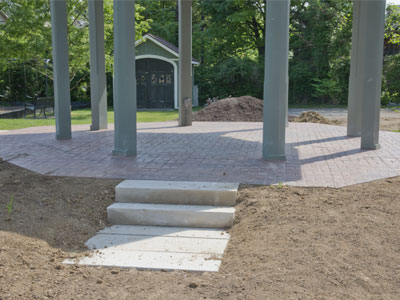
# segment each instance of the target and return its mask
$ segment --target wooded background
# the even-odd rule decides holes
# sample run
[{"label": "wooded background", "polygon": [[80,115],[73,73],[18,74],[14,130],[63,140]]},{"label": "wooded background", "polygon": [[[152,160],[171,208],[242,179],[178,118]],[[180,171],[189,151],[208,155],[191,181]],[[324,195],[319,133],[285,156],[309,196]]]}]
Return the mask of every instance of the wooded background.
[{"label": "wooded background", "polygon": [[[265,0],[193,0],[193,56],[200,61],[200,66],[195,68],[195,84],[199,86],[199,99],[202,104],[207,98],[249,95],[262,99],[263,93],[264,66]],[[348,0],[291,0],[290,23],[289,100],[291,104],[320,104],[347,105],[351,42],[352,14],[353,3]],[[52,65],[50,12],[48,0],[2,0],[0,4],[0,9],[10,17],[5,24],[0,26],[0,94],[10,102],[22,102],[26,100],[26,95],[52,95]],[[69,48],[71,95],[73,100],[86,101],[90,100],[88,14],[87,1],[68,0],[69,20]],[[136,40],[148,32],[160,36],[178,46],[178,12],[176,0],[136,0]],[[400,8],[391,4],[387,9],[387,19],[385,31],[382,104],[400,101]],[[104,0],[106,55],[109,105],[112,105],[113,25],[113,0]]]}]

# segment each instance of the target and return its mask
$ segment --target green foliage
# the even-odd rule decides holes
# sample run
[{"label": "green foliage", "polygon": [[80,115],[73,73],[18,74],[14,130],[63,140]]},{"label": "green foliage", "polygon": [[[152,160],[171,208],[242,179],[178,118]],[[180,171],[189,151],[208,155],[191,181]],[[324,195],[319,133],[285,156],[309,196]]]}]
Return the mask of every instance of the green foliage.
[{"label": "green foliage", "polygon": [[346,0],[328,1],[313,0],[309,1],[294,1],[291,4],[290,39],[290,49],[294,53],[289,65],[290,88],[288,100],[292,103],[338,103],[343,103],[347,101],[348,78],[350,62],[352,11],[352,3]]},{"label": "green foliage", "polygon": [[196,69],[197,81],[199,85],[199,90],[202,91],[202,99],[214,97],[224,98],[230,96],[235,96],[250,95],[255,97],[262,98],[263,88],[263,65],[261,65],[256,61],[246,58],[231,57],[226,59],[221,63],[205,69],[205,67]]},{"label": "green foliage", "polygon": [[177,0],[165,0],[161,1],[157,0],[136,0],[136,3],[143,7],[144,9],[142,13],[144,18],[148,21],[151,27],[151,33],[160,36],[169,41],[174,45],[178,45],[178,15]]},{"label": "green foliage", "polygon": [[340,94],[341,90],[337,82],[334,80],[330,78],[326,78],[322,79],[315,78],[313,79],[315,83],[311,85],[315,88],[314,89],[312,96],[321,100],[327,103],[339,104],[337,100]]},{"label": "green foliage", "polygon": [[385,38],[387,42],[387,44],[395,45],[399,45],[400,43],[400,7],[396,5],[389,5],[387,8],[387,14],[385,30]]},{"label": "green foliage", "polygon": [[[195,68],[195,82],[199,87],[199,100],[204,102],[207,98],[248,95],[262,98],[263,92],[264,69],[265,0],[227,0],[221,1],[193,0],[193,56],[200,60],[200,66]],[[350,69],[351,33],[352,25],[352,1],[344,0],[292,0],[290,11],[289,101],[293,104],[302,105],[318,104],[333,105],[347,105],[348,81]],[[48,92],[52,90],[51,37],[49,0],[11,0],[0,2],[0,9],[6,12],[10,17],[6,24],[0,26],[0,94],[14,94],[15,99],[37,92],[44,93],[47,78]],[[72,99],[88,99],[90,95],[89,72],[89,54],[87,1],[77,0],[68,0],[69,20],[68,24],[69,32],[70,70]],[[178,15],[177,0],[136,0],[136,38],[139,39],[144,33],[149,32],[160,36],[178,46]],[[400,34],[400,8],[389,5],[387,9],[387,19],[385,31],[385,51],[382,102],[399,102],[400,80],[399,72]],[[113,27],[113,0],[104,0],[105,33],[105,45],[108,92],[108,103],[112,105]],[[22,85],[25,75],[30,83],[27,88]],[[11,86],[9,78],[10,70],[14,80]],[[45,58],[50,60],[48,66],[44,62]]]},{"label": "green foliage", "polygon": [[394,55],[386,56],[384,61],[383,78],[383,85],[382,104],[386,104],[390,102],[400,103],[400,53]]},{"label": "green foliage", "polygon": [[387,8],[387,15],[385,31],[385,45],[384,52],[385,54],[383,68],[382,93],[382,104],[386,106],[389,102],[400,103],[400,8],[395,5],[389,5]]},{"label": "green foliage", "polygon": [[[0,51],[2,55],[0,62],[1,69],[8,69],[10,62],[16,60],[20,63],[24,62],[26,67],[36,72],[36,78],[41,74],[52,81],[53,76],[50,13],[49,0],[13,0],[5,2],[0,0],[0,9],[8,14],[9,18],[5,24],[0,26]],[[68,15],[69,63],[71,94],[71,99],[81,99],[89,98],[89,54],[88,1],[74,0],[67,1]],[[113,0],[104,0],[104,6],[106,71],[112,73],[113,57]],[[140,4],[135,5],[136,37],[141,38],[143,32],[148,31],[150,22],[143,17],[144,8]],[[44,86],[36,89],[35,93],[40,93]],[[8,80],[3,80],[3,90],[7,89],[4,85]],[[19,75],[14,81],[22,82]],[[19,89],[13,89],[12,92],[17,93]]]},{"label": "green foliage", "polygon": [[203,54],[207,64],[216,64],[221,63],[224,59],[232,57],[248,57],[252,59],[264,58],[264,33],[265,5],[264,0],[227,0],[225,1],[198,1],[194,8],[199,11],[195,14],[200,16],[201,26],[201,32],[198,36],[203,44],[208,46],[196,50]]},{"label": "green foliage", "polygon": [[14,199],[13,196],[11,196],[9,201],[6,206],[8,214],[10,215],[12,213],[13,209],[13,203]]}]

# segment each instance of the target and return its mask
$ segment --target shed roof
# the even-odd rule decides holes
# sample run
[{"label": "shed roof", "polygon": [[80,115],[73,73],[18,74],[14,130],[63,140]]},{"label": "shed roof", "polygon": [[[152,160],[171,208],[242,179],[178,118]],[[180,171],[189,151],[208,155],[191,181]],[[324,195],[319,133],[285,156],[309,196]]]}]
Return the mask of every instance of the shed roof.
[{"label": "shed roof", "polygon": [[[173,44],[158,36],[148,33],[147,32],[140,40],[136,41],[135,47],[141,44],[147,40],[151,40],[151,41],[164,49],[172,54],[178,58],[179,58],[179,48],[174,45]],[[198,65],[199,61],[196,59],[192,57],[192,63]]]},{"label": "shed roof", "polygon": [[0,10],[0,16],[5,20],[9,19],[8,18],[8,17],[4,12]]}]

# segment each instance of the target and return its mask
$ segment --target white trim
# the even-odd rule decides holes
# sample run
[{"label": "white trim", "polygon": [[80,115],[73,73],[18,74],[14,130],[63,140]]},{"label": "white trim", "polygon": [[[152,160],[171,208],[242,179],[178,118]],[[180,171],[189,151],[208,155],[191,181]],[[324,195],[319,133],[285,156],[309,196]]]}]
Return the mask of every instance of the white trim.
[{"label": "white trim", "polygon": [[7,21],[9,17],[8,17],[7,13],[6,15],[3,11],[0,11],[0,15],[4,18],[4,21]]},{"label": "white trim", "polygon": [[155,43],[156,44],[160,47],[167,51],[173,55],[177,57],[179,57],[179,53],[177,53],[163,44],[158,41],[150,36],[146,34],[140,40],[136,41],[135,46],[136,47],[143,43],[144,42],[148,39]]},{"label": "white trim", "polygon": [[138,55],[140,56],[136,56],[136,60],[141,59],[150,58],[162,60],[168,62],[172,64],[174,69],[174,108],[177,109],[178,109],[178,68],[176,62],[171,59],[166,58],[161,56],[155,55]]},{"label": "white trim", "polygon": [[[135,44],[135,48],[149,39],[150,40],[154,43],[160,47],[173,55],[178,58],[175,60],[179,60],[179,53],[176,52],[171,49],[158,41],[152,37],[147,34],[145,34],[141,39],[136,41]],[[192,58],[192,64],[194,65],[198,65],[201,63],[194,61]],[[170,60],[174,60],[176,59],[172,59]]]},{"label": "white trim", "polygon": [[[200,65],[200,63],[195,61],[192,59],[192,65],[196,66]],[[179,62],[179,58],[175,59],[171,59],[174,61],[175,61]]]}]

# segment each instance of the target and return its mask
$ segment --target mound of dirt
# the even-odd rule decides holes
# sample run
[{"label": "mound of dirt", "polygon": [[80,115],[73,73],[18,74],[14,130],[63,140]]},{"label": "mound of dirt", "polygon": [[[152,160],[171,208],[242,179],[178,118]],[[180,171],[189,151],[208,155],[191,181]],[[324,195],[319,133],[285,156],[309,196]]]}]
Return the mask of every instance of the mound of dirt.
[{"label": "mound of dirt", "polygon": [[241,97],[235,97],[222,99],[215,102],[195,113],[194,112],[193,119],[195,121],[224,121],[241,122],[262,122],[263,118],[263,101],[254,97],[248,96],[243,96]]},{"label": "mound of dirt", "polygon": [[300,116],[296,117],[292,116],[289,116],[289,121],[292,122],[301,122],[312,123],[327,124],[331,125],[336,123],[329,120],[320,114],[314,111],[309,111],[307,112],[303,112]]},{"label": "mound of dirt", "polygon": [[[242,96],[240,97],[234,97],[222,99],[209,105],[201,110],[193,114],[193,121],[217,121],[240,122],[263,122],[263,101],[257,98],[250,96]],[[289,122],[302,122],[335,125],[341,125],[334,120],[331,121],[315,111],[307,111],[309,112],[304,112],[299,116],[289,116]]]}]

